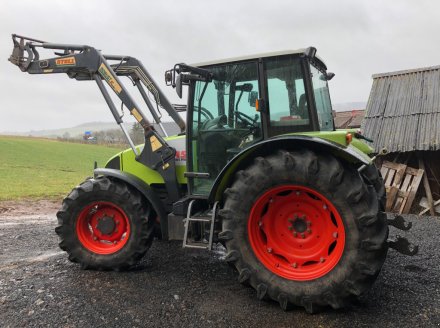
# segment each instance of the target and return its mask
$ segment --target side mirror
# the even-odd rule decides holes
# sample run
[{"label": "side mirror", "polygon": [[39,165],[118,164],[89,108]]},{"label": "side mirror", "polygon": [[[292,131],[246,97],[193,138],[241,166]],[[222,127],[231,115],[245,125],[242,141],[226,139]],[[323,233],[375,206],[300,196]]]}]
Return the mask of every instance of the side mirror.
[{"label": "side mirror", "polygon": [[258,92],[256,91],[250,91],[248,98],[249,105],[252,107],[256,107],[256,102],[258,98]]},{"label": "side mirror", "polygon": [[176,79],[176,92],[180,99],[181,97],[182,99],[182,83],[181,74],[179,74]]},{"label": "side mirror", "polygon": [[335,75],[335,73],[329,72],[327,74],[326,72],[326,77],[327,81],[331,80]]}]

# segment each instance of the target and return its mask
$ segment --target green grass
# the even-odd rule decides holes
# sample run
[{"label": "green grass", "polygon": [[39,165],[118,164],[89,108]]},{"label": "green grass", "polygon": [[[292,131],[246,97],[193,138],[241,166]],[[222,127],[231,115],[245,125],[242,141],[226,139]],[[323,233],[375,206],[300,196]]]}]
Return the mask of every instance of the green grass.
[{"label": "green grass", "polygon": [[108,159],[119,151],[119,149],[95,145],[70,143],[44,139],[0,136],[0,200],[9,200],[27,198],[54,198],[63,196],[87,177],[93,175],[93,166],[96,159],[99,166],[103,166]]}]

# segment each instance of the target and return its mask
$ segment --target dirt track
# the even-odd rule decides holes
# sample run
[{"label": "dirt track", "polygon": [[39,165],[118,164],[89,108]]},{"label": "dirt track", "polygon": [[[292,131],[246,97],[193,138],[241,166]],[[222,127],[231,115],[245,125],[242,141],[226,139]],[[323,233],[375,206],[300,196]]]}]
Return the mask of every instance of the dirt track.
[{"label": "dirt track", "polygon": [[[420,246],[419,256],[406,257],[391,250],[382,272],[372,290],[360,298],[359,302],[349,309],[342,311],[329,310],[313,316],[308,315],[301,307],[284,313],[276,303],[256,300],[254,289],[238,284],[235,272],[224,262],[221,250],[210,254],[205,251],[183,250],[178,242],[157,241],[139,266],[131,272],[105,272],[83,271],[76,265],[68,261],[66,255],[58,249],[54,228],[56,224],[55,213],[59,203],[41,201],[16,203],[6,202],[0,203],[0,320],[1,327],[34,326],[81,327],[90,326],[207,327],[423,327],[440,327],[440,218],[410,218],[415,227],[406,235]],[[392,237],[396,230],[391,230]]]}]

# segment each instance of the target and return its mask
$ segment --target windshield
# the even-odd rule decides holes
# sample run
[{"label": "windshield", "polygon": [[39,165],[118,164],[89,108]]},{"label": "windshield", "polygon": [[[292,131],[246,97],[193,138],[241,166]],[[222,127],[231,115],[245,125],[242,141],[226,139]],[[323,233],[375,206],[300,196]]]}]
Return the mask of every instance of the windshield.
[{"label": "windshield", "polygon": [[230,159],[244,149],[262,138],[260,114],[255,109],[255,101],[259,96],[258,73],[256,61],[247,63],[229,64],[208,68],[213,74],[212,82],[197,81],[194,87],[192,131],[191,136],[192,170],[196,172],[209,173],[209,178],[194,178],[191,188],[194,194],[205,194],[209,192],[213,182],[222,169]]}]

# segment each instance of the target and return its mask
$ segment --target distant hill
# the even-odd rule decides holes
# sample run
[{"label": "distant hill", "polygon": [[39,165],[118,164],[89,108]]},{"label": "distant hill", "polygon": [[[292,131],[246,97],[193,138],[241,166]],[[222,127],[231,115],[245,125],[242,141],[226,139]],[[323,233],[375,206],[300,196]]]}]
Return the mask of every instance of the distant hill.
[{"label": "distant hill", "polygon": [[[88,122],[73,127],[47,130],[33,130],[25,132],[4,132],[0,133],[1,134],[9,135],[26,136],[38,137],[55,138],[62,137],[67,134],[71,137],[76,137],[84,135],[85,131],[97,132],[98,131],[104,131],[114,129],[119,129],[118,125],[114,122]],[[163,122],[164,127],[169,135],[173,135],[178,134],[180,130],[177,125],[173,122]],[[123,123],[129,131],[133,123]]]},{"label": "distant hill", "polygon": [[[110,130],[119,128],[115,122],[88,122],[72,127],[47,130],[33,130],[25,132],[3,131],[0,134],[7,135],[41,137],[52,138],[65,137],[67,133],[70,138],[80,137],[80,136],[84,135],[85,131],[89,131],[93,132]],[[366,102],[348,102],[346,103],[339,103],[333,104],[333,110],[338,112],[343,111],[360,110],[366,108]],[[174,122],[163,122],[164,127],[168,134],[169,135],[175,135],[181,132],[180,130]],[[124,123],[128,131],[131,129],[132,123]],[[158,127],[157,131],[161,131]]]}]

